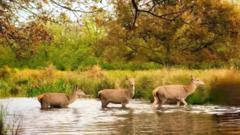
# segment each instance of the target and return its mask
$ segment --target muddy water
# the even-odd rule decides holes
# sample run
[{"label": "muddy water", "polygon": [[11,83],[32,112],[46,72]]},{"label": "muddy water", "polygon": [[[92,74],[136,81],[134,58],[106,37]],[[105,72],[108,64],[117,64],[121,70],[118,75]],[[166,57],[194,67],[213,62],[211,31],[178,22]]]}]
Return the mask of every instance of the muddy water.
[{"label": "muddy water", "polygon": [[69,108],[61,109],[53,109],[45,111],[40,110],[40,105],[35,98],[11,98],[9,99],[4,99],[0,100],[0,104],[4,105],[8,112],[6,122],[10,124],[16,122],[17,120],[22,122],[20,128],[20,133],[24,135],[70,135],[93,134],[97,134],[106,135],[110,134],[119,135],[194,135],[222,135],[233,134],[240,135],[240,108],[236,107],[214,106],[209,105],[201,106],[191,106],[187,108],[182,107],[178,108],[173,105],[165,105],[163,110],[153,111],[149,102],[136,100],[132,100],[128,106],[128,109],[120,109],[118,105],[110,105],[108,110],[101,110],[100,106],[100,102],[94,99],[86,99],[78,100],[69,106]]}]

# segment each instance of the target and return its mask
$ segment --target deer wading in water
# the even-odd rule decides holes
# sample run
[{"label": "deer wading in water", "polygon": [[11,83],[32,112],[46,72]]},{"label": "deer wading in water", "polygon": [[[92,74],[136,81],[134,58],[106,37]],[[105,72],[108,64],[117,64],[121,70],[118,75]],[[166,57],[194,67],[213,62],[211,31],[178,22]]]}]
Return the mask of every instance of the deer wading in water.
[{"label": "deer wading in water", "polygon": [[84,92],[80,90],[75,90],[77,91],[74,91],[72,95],[67,95],[64,93],[44,93],[40,95],[37,97],[39,102],[40,102],[41,106],[41,109],[56,108],[64,108],[68,107],[69,104],[73,103],[76,99],[84,97],[88,97]]},{"label": "deer wading in water", "polygon": [[102,109],[107,108],[107,105],[110,103],[118,104],[122,104],[122,107],[125,108],[128,103],[130,99],[132,99],[135,93],[135,79],[133,78],[127,78],[126,80],[128,81],[131,87],[131,89],[106,89],[100,90],[98,93],[98,97],[100,98],[102,105]]},{"label": "deer wading in water", "polygon": [[191,77],[191,83],[187,85],[166,85],[160,86],[154,89],[152,93],[154,98],[153,107],[155,108],[159,108],[163,104],[169,99],[173,99],[177,100],[177,106],[180,106],[181,101],[186,107],[187,103],[185,100],[187,97],[193,93],[194,93],[198,86],[203,85],[204,85],[204,82],[201,80]]}]

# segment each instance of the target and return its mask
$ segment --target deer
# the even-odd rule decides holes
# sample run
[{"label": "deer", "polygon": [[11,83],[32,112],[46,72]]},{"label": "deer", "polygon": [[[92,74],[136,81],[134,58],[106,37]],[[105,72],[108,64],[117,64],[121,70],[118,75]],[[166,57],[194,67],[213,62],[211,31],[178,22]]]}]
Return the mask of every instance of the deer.
[{"label": "deer", "polygon": [[106,106],[110,103],[117,104],[122,104],[122,108],[126,108],[126,104],[128,104],[130,99],[132,99],[134,97],[135,93],[135,80],[136,79],[132,78],[127,77],[126,79],[129,84],[130,84],[131,88],[132,89],[125,89],[121,88],[117,89],[105,89],[101,90],[98,92],[98,96],[101,101],[102,105],[102,109],[104,109],[108,107]]},{"label": "deer", "polygon": [[159,108],[169,99],[173,99],[177,100],[177,106],[179,107],[181,103],[181,101],[184,105],[185,108],[188,104],[185,100],[189,95],[193,94],[198,87],[204,85],[205,83],[201,80],[195,78],[191,76],[191,80],[190,84],[186,85],[166,85],[160,86],[154,89],[152,92],[153,98],[154,96],[153,108]]},{"label": "deer", "polygon": [[55,93],[47,92],[49,93],[44,93],[38,96],[37,98],[41,105],[41,109],[43,110],[51,108],[67,108],[69,104],[73,103],[76,99],[86,97],[88,97],[88,95],[87,95],[81,90],[78,90],[74,91],[72,95],[67,95],[64,93]]}]

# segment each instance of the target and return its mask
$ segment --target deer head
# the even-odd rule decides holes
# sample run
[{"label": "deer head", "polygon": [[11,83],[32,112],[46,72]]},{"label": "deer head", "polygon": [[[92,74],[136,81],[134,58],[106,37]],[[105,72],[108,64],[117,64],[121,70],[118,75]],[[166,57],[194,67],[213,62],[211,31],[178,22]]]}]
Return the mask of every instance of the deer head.
[{"label": "deer head", "polygon": [[194,84],[198,86],[205,85],[205,83],[203,81],[192,76],[191,77],[191,82]]},{"label": "deer head", "polygon": [[75,95],[79,98],[83,98],[87,96],[83,91],[78,89],[78,90],[75,91],[74,94]]},{"label": "deer head", "polygon": [[135,86],[135,80],[136,79],[127,77],[126,79],[129,83],[131,86]]}]

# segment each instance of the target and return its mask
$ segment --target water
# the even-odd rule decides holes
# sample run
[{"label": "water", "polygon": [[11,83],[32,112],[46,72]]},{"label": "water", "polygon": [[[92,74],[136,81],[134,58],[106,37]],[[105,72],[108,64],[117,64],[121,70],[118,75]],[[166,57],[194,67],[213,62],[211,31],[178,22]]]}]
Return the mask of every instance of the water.
[{"label": "water", "polygon": [[8,110],[7,118],[6,122],[10,124],[21,122],[20,130],[20,134],[27,135],[82,135],[80,134],[93,135],[97,134],[106,135],[128,135],[126,134],[135,135],[222,135],[233,134],[240,135],[240,108],[236,107],[216,106],[211,105],[199,106],[192,106],[188,108],[181,107],[179,108],[173,105],[165,105],[163,110],[152,110],[151,105],[149,102],[137,100],[132,100],[128,105],[128,109],[123,109],[119,108],[119,105],[114,105],[110,104],[109,109],[103,110],[99,107],[101,106],[100,101],[93,99],[84,99],[78,100],[69,106],[69,108],[61,109],[53,109],[45,111],[41,110],[39,102],[34,98],[11,98],[0,100],[0,104],[3,104]]}]

